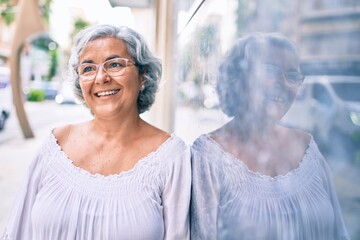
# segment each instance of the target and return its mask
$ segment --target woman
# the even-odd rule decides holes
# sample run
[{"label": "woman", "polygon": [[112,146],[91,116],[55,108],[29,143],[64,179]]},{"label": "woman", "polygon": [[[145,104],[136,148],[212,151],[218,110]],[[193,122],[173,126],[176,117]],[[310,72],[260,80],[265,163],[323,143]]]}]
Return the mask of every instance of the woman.
[{"label": "woman", "polygon": [[232,120],[225,125],[211,133],[200,136],[192,145],[192,168],[191,233],[193,239],[275,239],[279,240],[304,239],[349,239],[343,222],[339,205],[331,178],[329,167],[317,147],[311,135],[301,131],[280,126],[279,121],[289,109],[304,78],[299,70],[299,59],[294,45],[284,37],[278,34],[264,34],[256,33],[238,40],[220,64],[217,87],[222,109]]},{"label": "woman", "polygon": [[188,213],[190,198],[191,172],[190,165],[190,150],[178,137],[158,129],[141,119],[139,115],[150,108],[153,102],[161,74],[161,63],[149,50],[142,36],[129,28],[104,25],[99,25],[82,30],[76,37],[69,62],[69,70],[75,85],[75,92],[92,112],[94,118],[90,121],[66,126],[54,129],[40,150],[29,171],[27,178],[13,209],[3,239],[34,239],[38,240],[61,239],[188,239],[189,235]]}]

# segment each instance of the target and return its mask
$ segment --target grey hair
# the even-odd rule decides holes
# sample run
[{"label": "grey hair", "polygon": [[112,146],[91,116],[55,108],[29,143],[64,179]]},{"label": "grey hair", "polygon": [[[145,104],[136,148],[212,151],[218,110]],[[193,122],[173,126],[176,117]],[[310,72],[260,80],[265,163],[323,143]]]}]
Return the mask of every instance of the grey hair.
[{"label": "grey hair", "polygon": [[81,101],[85,102],[79,81],[79,76],[77,72],[77,68],[79,64],[81,53],[88,43],[97,39],[107,37],[112,37],[121,40],[125,43],[128,52],[136,63],[139,74],[143,76],[145,89],[140,92],[137,100],[138,110],[140,114],[148,110],[154,102],[156,93],[158,89],[158,85],[161,78],[162,70],[162,65],[159,59],[152,54],[148,47],[144,38],[137,32],[127,27],[122,26],[118,27],[110,25],[95,25],[81,30],[75,37],[68,64],[68,79],[74,82],[74,90],[75,94]]},{"label": "grey hair", "polygon": [[250,80],[248,76],[252,66],[256,61],[260,59],[262,55],[261,51],[270,47],[280,47],[292,51],[298,56],[295,45],[283,35],[279,33],[253,33],[237,40],[231,49],[227,53],[220,64],[218,71],[216,88],[220,102],[220,106],[223,112],[230,117],[235,116],[240,116],[250,110],[249,100],[250,88]]}]

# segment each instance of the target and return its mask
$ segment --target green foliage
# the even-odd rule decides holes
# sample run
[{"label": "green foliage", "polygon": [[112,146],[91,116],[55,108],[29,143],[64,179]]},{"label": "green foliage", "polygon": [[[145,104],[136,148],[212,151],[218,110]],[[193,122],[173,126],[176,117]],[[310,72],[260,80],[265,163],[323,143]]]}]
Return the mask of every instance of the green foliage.
[{"label": "green foliage", "polygon": [[200,55],[206,59],[215,48],[216,46],[216,28],[212,25],[208,25],[200,30],[199,42],[200,46]]},{"label": "green foliage", "polygon": [[190,47],[187,47],[182,54],[181,52],[179,64],[180,66],[180,78],[179,80],[183,82],[186,81],[187,77],[191,71],[192,68],[194,63],[192,53],[193,49]]},{"label": "green foliage", "polygon": [[49,18],[51,11],[50,9],[51,5],[51,4],[53,0],[45,0],[45,2],[44,3],[40,5],[40,9],[45,22],[48,26],[49,23]]},{"label": "green foliage", "polygon": [[36,89],[37,90],[30,90],[28,94],[27,99],[29,101],[37,102],[44,101],[45,99],[45,92],[44,90],[40,90]]},{"label": "green foliage", "polygon": [[355,154],[355,162],[354,162],[357,167],[360,167],[360,151],[357,151]]},{"label": "green foliage", "polygon": [[71,37],[72,40],[76,34],[81,30],[86,27],[90,25],[90,23],[84,19],[80,18],[77,18],[74,23],[74,28],[72,32],[70,37]]},{"label": "green foliage", "polygon": [[[16,17],[15,11],[14,10],[14,6],[11,0],[0,0],[0,8],[2,8],[3,9],[0,14],[1,17],[6,25],[11,25],[14,21]],[[50,9],[51,4],[53,0],[43,0],[39,7],[45,22],[47,25],[49,22],[49,17],[51,12]]]},{"label": "green foliage", "polygon": [[85,20],[80,18],[79,18],[77,19],[76,20],[74,24],[75,30],[79,31],[84,28],[88,26],[89,24],[90,23]]},{"label": "green foliage", "polygon": [[14,8],[10,0],[0,0],[0,7],[3,6],[3,9],[0,14],[1,16],[1,17],[6,25],[9,25],[14,22],[15,18],[15,15]]},{"label": "green foliage", "polygon": [[351,136],[353,141],[354,141],[356,145],[360,147],[360,132],[355,132],[357,133],[352,134],[352,136]]},{"label": "green foliage", "polygon": [[53,49],[49,51],[50,59],[50,65],[48,75],[46,77],[48,81],[52,81],[50,80],[56,75],[58,64],[58,53],[57,49]]},{"label": "green foliage", "polygon": [[236,11],[236,20],[237,36],[239,37],[243,35],[247,30],[247,23],[249,16],[249,11],[248,0],[238,0],[238,5]]},{"label": "green foliage", "polygon": [[354,157],[355,155],[355,160],[354,160],[356,165],[360,167],[360,132],[355,132],[357,133],[352,134],[351,138],[354,143],[355,147],[355,151],[353,152],[355,152]]},{"label": "green foliage", "polygon": [[200,86],[201,84],[201,77],[200,73],[196,72],[192,80],[197,86]]},{"label": "green foliage", "polygon": [[54,41],[47,35],[49,34],[41,34],[41,35],[37,37],[31,41],[31,44],[37,48],[42,50],[46,52],[50,51],[49,46]]},{"label": "green foliage", "polygon": [[49,67],[49,71],[44,80],[49,81],[56,75],[58,66],[58,44],[53,41],[47,34],[43,34],[31,41],[32,46],[45,52],[48,54],[50,60]]}]

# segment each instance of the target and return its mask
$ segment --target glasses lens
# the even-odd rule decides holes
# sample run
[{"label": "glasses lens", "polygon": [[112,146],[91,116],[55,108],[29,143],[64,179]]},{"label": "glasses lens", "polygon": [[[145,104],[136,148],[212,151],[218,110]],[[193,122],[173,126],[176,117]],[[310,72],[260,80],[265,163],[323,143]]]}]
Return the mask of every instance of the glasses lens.
[{"label": "glasses lens", "polygon": [[301,85],[304,79],[304,77],[301,73],[297,72],[287,72],[286,74],[286,78],[290,84],[298,86]]},{"label": "glasses lens", "polygon": [[78,69],[79,75],[83,81],[88,81],[93,79],[96,74],[97,70],[97,66],[93,64],[81,64]]},{"label": "glasses lens", "polygon": [[297,71],[283,72],[281,68],[274,66],[269,65],[265,65],[259,69],[258,72],[259,76],[263,78],[263,80],[270,82],[275,82],[273,81],[282,80],[285,76],[287,81],[290,85],[295,86],[297,87],[301,85],[305,78],[301,73]]},{"label": "glasses lens", "polygon": [[118,58],[107,61],[103,64],[105,70],[110,76],[114,77],[119,76],[124,74],[127,65],[127,61],[124,59]]}]

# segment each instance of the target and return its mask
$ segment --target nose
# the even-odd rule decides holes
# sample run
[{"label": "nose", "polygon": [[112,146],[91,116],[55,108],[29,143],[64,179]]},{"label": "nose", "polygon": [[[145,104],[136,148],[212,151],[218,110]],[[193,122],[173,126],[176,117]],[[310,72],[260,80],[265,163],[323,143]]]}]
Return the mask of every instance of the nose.
[{"label": "nose", "polygon": [[97,72],[95,76],[95,83],[104,83],[110,81],[110,77],[107,73],[104,68],[100,66],[97,70]]}]

